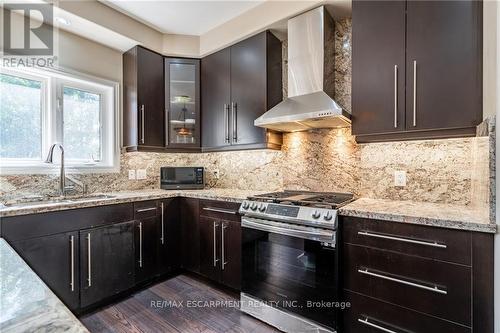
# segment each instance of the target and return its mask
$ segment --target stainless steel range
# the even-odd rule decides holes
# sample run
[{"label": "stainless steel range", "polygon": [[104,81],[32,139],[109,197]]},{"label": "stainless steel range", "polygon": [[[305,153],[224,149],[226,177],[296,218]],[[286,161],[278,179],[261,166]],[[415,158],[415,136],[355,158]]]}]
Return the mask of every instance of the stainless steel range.
[{"label": "stainless steel range", "polygon": [[250,197],[241,204],[239,212],[242,216],[242,279],[241,310],[286,332],[335,332],[337,328],[338,289],[337,208],[353,200],[353,194],[294,191],[284,191]]}]

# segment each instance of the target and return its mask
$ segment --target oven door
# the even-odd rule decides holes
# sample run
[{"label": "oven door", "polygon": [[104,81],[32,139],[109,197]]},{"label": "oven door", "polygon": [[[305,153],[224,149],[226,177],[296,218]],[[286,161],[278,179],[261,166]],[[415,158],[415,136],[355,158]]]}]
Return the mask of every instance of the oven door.
[{"label": "oven door", "polygon": [[338,292],[337,252],[334,247],[335,241],[335,231],[301,226],[295,226],[285,223],[261,220],[243,216],[242,221],[242,292],[263,301],[268,305],[292,312],[331,328],[336,329],[337,313],[335,306]]}]

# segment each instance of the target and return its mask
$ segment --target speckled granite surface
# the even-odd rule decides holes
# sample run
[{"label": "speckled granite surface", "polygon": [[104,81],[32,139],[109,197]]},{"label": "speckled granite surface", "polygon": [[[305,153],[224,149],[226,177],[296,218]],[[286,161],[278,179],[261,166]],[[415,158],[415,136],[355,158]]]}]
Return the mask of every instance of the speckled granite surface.
[{"label": "speckled granite surface", "polygon": [[496,232],[496,224],[490,223],[489,216],[489,211],[486,209],[478,209],[474,207],[450,204],[428,203],[411,201],[379,199],[361,198],[343,207],[339,211],[340,215],[382,220],[389,221],[424,225],[464,230],[494,233]]},{"label": "speckled granite surface", "polygon": [[[456,229],[496,233],[496,225],[489,223],[489,209],[454,204],[432,203],[379,199],[361,198],[343,207],[339,211],[340,215],[360,217],[433,226]],[[62,210],[114,204],[138,201],[151,200],[174,197],[186,197],[219,200],[234,202],[240,202],[250,196],[265,193],[266,191],[223,189],[189,190],[169,191],[157,189],[159,190],[152,190],[130,191],[107,193],[112,198],[91,198],[85,201],[71,202],[61,202],[49,204],[37,204],[7,207],[0,209],[0,217],[32,214]]]},{"label": "speckled granite surface", "polygon": [[156,190],[147,190],[131,191],[111,192],[105,194],[112,197],[107,198],[93,198],[91,197],[86,200],[70,201],[72,200],[52,203],[36,203],[19,205],[19,206],[14,205],[0,208],[0,217],[34,214],[46,212],[106,205],[166,198],[175,197],[187,197],[205,199],[210,199],[234,202],[241,202],[249,196],[269,192],[267,191],[237,190],[233,189],[216,189],[194,190],[164,190],[158,189]]},{"label": "speckled granite surface", "polygon": [[0,238],[0,332],[5,333],[30,332],[89,332],[29,267],[7,243],[4,239]]}]

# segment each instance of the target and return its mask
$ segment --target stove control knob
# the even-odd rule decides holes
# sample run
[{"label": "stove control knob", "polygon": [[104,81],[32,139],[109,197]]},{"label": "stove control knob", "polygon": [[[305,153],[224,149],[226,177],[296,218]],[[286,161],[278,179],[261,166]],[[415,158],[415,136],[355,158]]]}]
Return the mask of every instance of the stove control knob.
[{"label": "stove control knob", "polygon": [[256,203],[252,203],[251,205],[251,209],[255,211],[257,208],[258,207]]},{"label": "stove control knob", "polygon": [[247,209],[249,208],[249,203],[245,201],[244,201],[242,205],[242,208],[246,210]]},{"label": "stove control knob", "polygon": [[312,213],[312,217],[315,219],[319,218],[320,216],[320,212],[316,210]]},{"label": "stove control knob", "polygon": [[326,221],[330,221],[331,220],[333,216],[331,212],[326,212],[324,216],[324,218]]},{"label": "stove control knob", "polygon": [[260,212],[264,212],[266,210],[266,206],[265,205],[261,203],[261,205],[260,203],[258,209]]}]

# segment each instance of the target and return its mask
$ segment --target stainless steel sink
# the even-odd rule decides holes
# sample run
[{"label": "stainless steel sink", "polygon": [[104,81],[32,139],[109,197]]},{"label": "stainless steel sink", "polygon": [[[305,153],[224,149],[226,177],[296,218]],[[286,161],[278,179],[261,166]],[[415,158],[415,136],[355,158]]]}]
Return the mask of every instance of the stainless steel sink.
[{"label": "stainless steel sink", "polygon": [[35,206],[51,204],[63,203],[67,203],[87,201],[97,200],[104,199],[111,199],[116,197],[112,195],[102,194],[90,194],[92,195],[79,196],[61,197],[33,199],[33,198],[20,199],[16,201],[4,203],[0,205],[0,208],[5,207],[18,207]]}]

